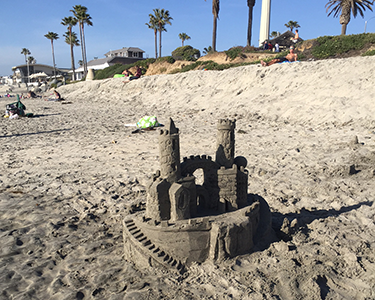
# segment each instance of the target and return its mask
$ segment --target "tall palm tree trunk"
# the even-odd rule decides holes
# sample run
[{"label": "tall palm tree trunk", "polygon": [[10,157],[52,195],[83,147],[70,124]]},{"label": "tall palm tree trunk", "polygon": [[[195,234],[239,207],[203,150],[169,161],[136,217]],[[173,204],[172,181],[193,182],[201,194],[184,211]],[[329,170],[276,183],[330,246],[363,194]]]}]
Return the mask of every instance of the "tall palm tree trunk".
[{"label": "tall palm tree trunk", "polygon": [[84,60],[83,58],[84,62],[84,75],[86,76],[88,71],[87,68],[87,60],[86,51],[85,40],[84,29],[84,25],[82,22],[82,40],[83,46]]},{"label": "tall palm tree trunk", "polygon": [[342,24],[341,31],[341,35],[346,35],[347,25],[348,24]]},{"label": "tall palm tree trunk", "polygon": [[212,47],[213,51],[216,51],[216,45],[217,27],[217,21],[220,8],[220,1],[218,0],[213,0],[212,3],[212,12],[214,17],[213,24],[213,32],[212,43]]},{"label": "tall palm tree trunk", "polygon": [[342,9],[342,13],[340,17],[340,24],[342,25],[341,30],[341,35],[346,35],[347,26],[350,21],[350,16],[351,12],[350,7],[345,7]]},{"label": "tall palm tree trunk", "polygon": [[157,30],[154,30],[155,40],[155,58],[158,58],[157,43]]},{"label": "tall palm tree trunk", "polygon": [[69,30],[70,45],[71,59],[71,65],[73,74],[72,78],[74,82],[76,79],[75,69],[74,58],[74,52],[73,48],[74,46],[72,42],[72,28],[70,25]]},{"label": "tall palm tree trunk", "polygon": [[250,46],[251,44],[252,35],[252,31],[253,13],[253,8],[255,4],[255,0],[251,1],[252,0],[248,0],[249,13],[248,16],[248,22],[247,39],[247,46]]},{"label": "tall palm tree trunk", "polygon": [[56,78],[56,69],[55,58],[54,51],[53,40],[51,40],[52,54],[53,62],[54,74],[55,80]]},{"label": "tall palm tree trunk", "polygon": [[81,42],[82,48],[82,57],[84,69],[84,76],[88,75],[87,74],[87,67],[86,50],[85,44],[84,29],[84,25],[83,23],[81,24],[82,36]]},{"label": "tall palm tree trunk", "polygon": [[159,57],[162,57],[161,50],[162,40],[161,36],[162,38],[162,30],[160,27],[159,34]]},{"label": "tall palm tree trunk", "polygon": [[[74,58],[74,52],[73,48],[74,46],[71,42],[70,46],[71,50],[70,48],[71,54],[71,63],[73,75],[73,81],[77,80],[76,79],[75,69]],[[71,41],[71,36],[70,39]]]},{"label": "tall palm tree trunk", "polygon": [[252,24],[253,14],[253,10],[249,8],[249,18],[248,23],[247,40],[247,46],[250,46],[251,45],[252,31]]},{"label": "tall palm tree trunk", "polygon": [[82,36],[83,36],[82,33],[82,25],[80,21],[79,24],[80,33],[81,47],[82,59],[84,71],[83,74],[84,72],[83,76],[85,76],[86,72],[85,74],[85,70],[84,57],[85,57],[84,50],[84,42]]},{"label": "tall palm tree trunk", "polygon": [[214,16],[213,21],[213,28],[212,45],[212,49],[215,53],[216,51],[216,42],[217,26],[217,17]]}]

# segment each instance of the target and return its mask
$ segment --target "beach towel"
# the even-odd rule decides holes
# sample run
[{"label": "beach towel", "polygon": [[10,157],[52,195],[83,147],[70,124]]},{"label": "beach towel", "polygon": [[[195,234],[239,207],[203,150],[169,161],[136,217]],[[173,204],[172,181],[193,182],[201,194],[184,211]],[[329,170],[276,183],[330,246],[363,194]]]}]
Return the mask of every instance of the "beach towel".
[{"label": "beach towel", "polygon": [[158,121],[156,116],[143,116],[136,124],[137,128],[143,129],[150,128],[150,129],[155,127],[159,127],[160,125],[160,123]]}]

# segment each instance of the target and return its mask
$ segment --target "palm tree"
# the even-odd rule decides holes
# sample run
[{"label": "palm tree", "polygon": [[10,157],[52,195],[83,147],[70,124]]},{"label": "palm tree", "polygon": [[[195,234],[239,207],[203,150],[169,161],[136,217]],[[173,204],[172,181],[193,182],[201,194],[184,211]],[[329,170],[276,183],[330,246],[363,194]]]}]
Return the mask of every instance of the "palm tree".
[{"label": "palm tree", "polygon": [[81,68],[83,66],[83,62],[84,61],[80,60],[79,59],[78,64]]},{"label": "palm tree", "polygon": [[253,9],[255,5],[255,0],[247,0],[247,4],[249,8],[248,26],[247,37],[247,46],[249,46],[251,45],[252,31],[253,12]]},{"label": "palm tree", "polygon": [[[69,38],[68,41],[73,41],[72,34],[72,27],[76,25],[78,20],[71,16],[68,17],[64,17],[62,20],[61,24],[65,26],[67,26],[69,34],[68,35]],[[76,78],[75,72],[74,55],[73,47],[79,45],[77,38],[75,32],[75,40],[78,45],[74,44],[76,43],[68,43],[67,41],[67,37],[64,35],[66,38],[65,42],[66,41],[69,45],[70,44],[71,60],[71,64],[73,75],[72,79],[75,80]]]},{"label": "palm tree", "polygon": [[58,39],[59,38],[57,33],[51,32],[49,32],[45,35],[44,36],[51,41],[52,53],[53,60],[54,74],[56,80],[56,70],[55,59],[54,50],[53,41]]},{"label": "palm tree", "polygon": [[272,31],[270,35],[270,38],[274,38],[278,36],[278,32],[274,31]]},{"label": "palm tree", "polygon": [[87,74],[87,67],[86,48],[85,43],[84,28],[84,24],[88,24],[86,25],[91,26],[94,24],[91,21],[91,17],[87,12],[87,7],[80,5],[75,5],[71,11],[74,15],[79,25],[80,29],[80,38],[81,42],[82,56],[84,71],[84,76],[88,75]]},{"label": "palm tree", "polygon": [[212,0],[212,4],[213,22],[213,27],[212,46],[212,51],[216,52],[216,45],[217,27],[217,21],[220,8],[220,1],[218,0]]},{"label": "palm tree", "polygon": [[155,46],[155,58],[158,58],[157,45],[157,33],[158,29],[156,19],[154,15],[150,14],[149,15],[150,19],[149,23],[145,23],[146,26],[148,26],[148,28],[154,30]]},{"label": "palm tree", "polygon": [[73,75],[72,79],[75,80],[76,80],[75,72],[74,59],[74,53],[73,48],[74,46],[78,46],[80,45],[79,41],[75,32],[67,31],[63,36],[65,37],[65,41],[69,46],[70,44],[71,52],[71,61],[72,65]]},{"label": "palm tree", "polygon": [[30,55],[27,59],[29,64],[35,64],[36,62],[35,58],[31,56]]},{"label": "palm tree", "polygon": [[179,37],[182,41],[182,46],[184,46],[184,41],[187,40],[191,39],[192,38],[185,33],[181,33],[180,32]]},{"label": "palm tree", "polygon": [[203,49],[203,53],[206,54],[207,54],[212,51],[212,47],[210,46],[208,47]]},{"label": "palm tree", "polygon": [[[293,31],[294,28],[299,28],[300,26],[297,21],[290,21],[286,24],[283,25],[290,29],[290,31]],[[337,0],[333,0],[335,1]]]},{"label": "palm tree", "polygon": [[153,9],[155,19],[159,33],[159,57],[161,57],[161,50],[162,44],[161,35],[162,31],[167,31],[164,26],[168,24],[171,25],[171,23],[170,21],[174,19],[171,16],[170,18],[169,12],[168,10],[160,9]]},{"label": "palm tree", "polygon": [[28,80],[29,82],[29,65],[28,61],[27,56],[31,54],[32,53],[28,50],[30,49],[24,48],[23,48],[21,52],[21,54],[25,55],[25,63],[27,64]]},{"label": "palm tree", "polygon": [[354,18],[356,18],[358,11],[363,18],[366,7],[372,11],[371,5],[373,5],[375,1],[365,0],[329,0],[325,7],[327,13],[332,7],[332,10],[328,14],[329,17],[333,12],[333,16],[336,17],[340,14],[340,24],[342,25],[341,30],[341,35],[345,35],[348,23],[350,22],[351,14],[352,13]]}]

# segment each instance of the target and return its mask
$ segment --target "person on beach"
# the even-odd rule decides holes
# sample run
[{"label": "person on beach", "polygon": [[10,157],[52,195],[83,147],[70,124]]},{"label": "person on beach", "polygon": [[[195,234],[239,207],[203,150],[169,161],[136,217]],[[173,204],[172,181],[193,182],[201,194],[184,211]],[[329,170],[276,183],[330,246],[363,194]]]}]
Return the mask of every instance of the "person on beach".
[{"label": "person on beach", "polygon": [[29,91],[27,94],[27,98],[37,98],[38,97],[35,93],[34,91]]},{"label": "person on beach", "polygon": [[142,75],[142,70],[138,65],[136,69],[136,74],[134,76],[130,77],[125,81],[122,82],[126,83],[130,81],[135,79],[139,79]]},{"label": "person on beach", "polygon": [[142,71],[140,67],[138,65],[136,69],[136,74],[132,77],[129,78],[129,80],[137,79],[141,77],[142,75]]},{"label": "person on beach", "polygon": [[56,90],[53,91],[55,98],[50,98],[44,100],[46,101],[61,101],[65,99],[61,97],[60,93]]},{"label": "person on beach", "polygon": [[295,43],[298,41],[299,37],[298,29],[295,30],[295,35],[293,39],[291,40]]},{"label": "person on beach", "polygon": [[127,69],[126,69],[121,73],[126,77],[130,77],[134,75]]},{"label": "person on beach", "polygon": [[276,53],[280,52],[279,44],[276,42],[275,47],[275,52],[278,52]]},{"label": "person on beach", "polygon": [[268,62],[267,63],[262,60],[261,61],[261,65],[265,67],[265,66],[269,66],[276,63],[289,62],[297,61],[298,55],[294,52],[294,48],[292,45],[290,48],[290,52],[284,57],[280,58],[276,58]]}]

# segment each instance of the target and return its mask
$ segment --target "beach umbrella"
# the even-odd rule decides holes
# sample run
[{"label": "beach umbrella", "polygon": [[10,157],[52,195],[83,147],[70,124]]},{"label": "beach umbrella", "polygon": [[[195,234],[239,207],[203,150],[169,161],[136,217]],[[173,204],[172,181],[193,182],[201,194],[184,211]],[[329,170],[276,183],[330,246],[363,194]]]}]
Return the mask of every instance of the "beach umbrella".
[{"label": "beach umbrella", "polygon": [[29,76],[29,78],[33,79],[32,78],[47,77],[48,75],[44,72],[38,72],[40,73],[36,73]]}]

